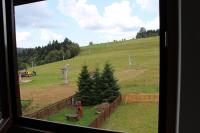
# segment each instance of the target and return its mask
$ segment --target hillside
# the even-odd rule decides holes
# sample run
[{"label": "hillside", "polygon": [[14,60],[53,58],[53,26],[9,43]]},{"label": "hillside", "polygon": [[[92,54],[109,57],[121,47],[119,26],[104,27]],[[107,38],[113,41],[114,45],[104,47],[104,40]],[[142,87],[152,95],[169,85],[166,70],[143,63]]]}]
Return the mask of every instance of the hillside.
[{"label": "hillside", "polygon": [[[37,76],[33,78],[31,83],[22,84],[20,85],[21,91],[21,95],[22,99],[28,99],[37,93],[40,93],[43,98],[45,95],[50,94],[53,96],[47,96],[55,99],[48,100],[50,103],[56,100],[58,100],[69,95],[73,94],[77,88],[76,86],[77,78],[83,64],[87,64],[92,72],[98,66],[101,70],[105,64],[108,60],[112,65],[115,70],[115,75],[119,81],[121,87],[121,91],[123,94],[131,92],[143,92],[153,93],[158,92],[159,88],[159,37],[152,37],[150,38],[140,39],[109,43],[93,45],[85,47],[81,47],[81,50],[79,55],[71,59],[56,62],[34,67],[34,71],[37,71]],[[65,64],[70,64],[69,81],[69,85],[64,85],[63,76],[61,70]],[[133,60],[133,64],[130,68],[128,60],[130,54]],[[45,105],[45,102],[40,104]],[[41,99],[37,101],[41,102]],[[70,91],[70,93],[67,92]]]}]

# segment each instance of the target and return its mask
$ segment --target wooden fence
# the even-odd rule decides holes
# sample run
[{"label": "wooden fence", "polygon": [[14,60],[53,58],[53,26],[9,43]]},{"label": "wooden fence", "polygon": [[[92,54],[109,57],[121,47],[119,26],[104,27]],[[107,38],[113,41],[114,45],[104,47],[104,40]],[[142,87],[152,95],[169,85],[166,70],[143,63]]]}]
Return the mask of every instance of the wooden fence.
[{"label": "wooden fence", "polygon": [[110,115],[114,110],[121,102],[122,101],[122,97],[120,96],[116,99],[111,103],[110,103],[108,107],[104,109],[104,111],[100,113],[100,114],[90,125],[89,123],[89,127],[98,128],[99,128],[106,119],[106,118],[110,116]]},{"label": "wooden fence", "polygon": [[130,103],[145,102],[158,102],[159,100],[159,94],[137,94],[133,93],[131,94],[123,95],[122,97],[122,101],[125,103]]},{"label": "wooden fence", "polygon": [[[106,118],[110,116],[110,115],[113,111],[121,102],[122,101],[126,103],[146,102],[158,102],[159,100],[159,94],[128,94],[126,95],[120,96],[115,100],[111,103],[109,105],[106,109],[102,112],[101,113],[89,126],[90,127],[99,128],[106,119]],[[57,102],[38,111],[31,114],[25,115],[25,117],[29,117],[39,119],[41,119],[49,117],[49,116],[54,114],[67,107],[73,106],[72,105],[72,98],[74,98],[74,96],[72,96]]]},{"label": "wooden fence", "polygon": [[70,96],[72,97],[69,97],[60,101],[57,102],[42,109],[31,114],[25,115],[25,117],[29,117],[39,119],[46,118],[53,114],[54,114],[67,107],[70,107],[71,106],[73,101],[72,102],[72,98],[74,98],[74,96]]}]

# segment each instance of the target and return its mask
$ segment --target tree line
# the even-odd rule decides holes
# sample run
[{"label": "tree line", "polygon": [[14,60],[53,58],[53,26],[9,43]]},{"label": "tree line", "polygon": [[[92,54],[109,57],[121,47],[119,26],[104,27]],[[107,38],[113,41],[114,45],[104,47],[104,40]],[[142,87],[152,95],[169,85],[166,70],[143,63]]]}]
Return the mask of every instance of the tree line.
[{"label": "tree line", "polygon": [[78,44],[73,42],[67,38],[66,38],[62,41],[64,42],[58,42],[57,40],[53,40],[53,41],[48,43],[48,45],[41,47],[32,48],[18,49],[17,56],[18,54],[18,66],[19,70],[26,69],[32,65],[40,65],[53,62],[58,61],[65,59],[69,59],[74,57],[78,55],[80,51],[80,48]]},{"label": "tree line", "polygon": [[76,97],[78,101],[79,99],[84,106],[89,105],[94,105],[99,104],[103,102],[111,102],[115,100],[120,94],[119,88],[120,89],[119,84],[118,86],[117,81],[113,74],[114,72],[113,68],[112,68],[111,64],[107,63],[106,63],[102,72],[102,74],[97,67],[93,74],[92,72],[91,74],[88,70],[87,64],[83,66],[80,74],[78,80],[78,90],[76,93]]},{"label": "tree line", "polygon": [[147,30],[143,27],[142,26],[136,36],[136,39],[141,38],[145,38],[149,37],[158,36],[159,34],[159,29],[155,30]]}]

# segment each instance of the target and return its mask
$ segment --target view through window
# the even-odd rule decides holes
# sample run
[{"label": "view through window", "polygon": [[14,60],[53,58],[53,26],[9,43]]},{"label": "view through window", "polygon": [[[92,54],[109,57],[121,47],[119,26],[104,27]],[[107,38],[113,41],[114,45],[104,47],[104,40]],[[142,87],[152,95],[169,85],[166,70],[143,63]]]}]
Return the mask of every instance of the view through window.
[{"label": "view through window", "polygon": [[85,126],[136,133],[154,133],[158,132],[158,111],[159,89],[159,0],[72,0],[48,0],[40,2],[17,6],[15,8],[16,29],[17,49],[18,71],[22,110],[23,116],[39,119],[43,119],[55,122]]}]

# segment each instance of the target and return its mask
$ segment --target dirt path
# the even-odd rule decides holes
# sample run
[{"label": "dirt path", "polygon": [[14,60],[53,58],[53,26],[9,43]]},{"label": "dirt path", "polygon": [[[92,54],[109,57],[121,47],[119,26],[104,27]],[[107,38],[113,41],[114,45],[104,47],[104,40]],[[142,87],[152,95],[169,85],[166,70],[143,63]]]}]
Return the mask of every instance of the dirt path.
[{"label": "dirt path", "polygon": [[119,80],[119,82],[125,81],[128,80],[133,79],[142,74],[146,71],[143,69],[138,70],[134,69],[129,69],[131,70],[126,70],[118,72],[116,75]]},{"label": "dirt path", "polygon": [[57,85],[57,86],[45,88],[39,88],[23,89],[19,90],[21,91],[21,99],[25,100],[29,99],[33,99],[33,101],[30,106],[26,109],[24,113],[30,113],[40,109],[44,107],[54,103],[58,101],[73,95],[74,93],[75,95],[75,87],[62,85]]}]

